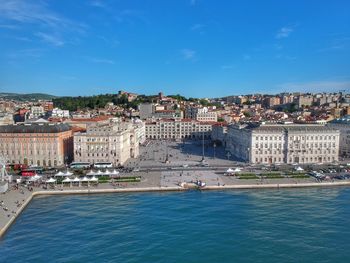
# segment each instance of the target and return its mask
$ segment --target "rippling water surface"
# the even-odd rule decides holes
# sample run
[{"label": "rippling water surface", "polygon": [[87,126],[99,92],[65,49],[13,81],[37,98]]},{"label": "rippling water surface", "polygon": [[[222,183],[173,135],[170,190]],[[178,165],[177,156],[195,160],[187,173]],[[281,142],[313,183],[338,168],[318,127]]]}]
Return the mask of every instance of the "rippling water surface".
[{"label": "rippling water surface", "polygon": [[350,188],[332,188],[327,189],[256,190],[244,191],[199,191],[160,193],[142,193],[91,195],[36,197],[0,242],[0,262],[350,262]]}]

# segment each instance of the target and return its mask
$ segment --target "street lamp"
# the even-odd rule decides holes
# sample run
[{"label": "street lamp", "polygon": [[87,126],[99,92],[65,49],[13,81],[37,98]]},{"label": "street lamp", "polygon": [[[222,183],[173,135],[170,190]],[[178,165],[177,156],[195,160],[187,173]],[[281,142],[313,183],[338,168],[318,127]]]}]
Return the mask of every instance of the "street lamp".
[{"label": "street lamp", "polygon": [[168,163],[169,161],[168,149],[167,140],[166,143],[166,156],[165,163]]},{"label": "street lamp", "polygon": [[202,160],[200,161],[204,162],[205,158],[204,157],[204,131],[202,131]]},{"label": "street lamp", "polygon": [[213,157],[215,160],[216,148],[216,142],[214,142],[213,147],[214,152]]}]

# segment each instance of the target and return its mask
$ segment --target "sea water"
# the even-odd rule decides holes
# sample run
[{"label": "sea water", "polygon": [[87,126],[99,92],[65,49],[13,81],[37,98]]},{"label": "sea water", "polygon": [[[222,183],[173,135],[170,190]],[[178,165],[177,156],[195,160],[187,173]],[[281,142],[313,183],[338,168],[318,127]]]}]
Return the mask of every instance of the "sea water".
[{"label": "sea water", "polygon": [[234,191],[196,191],[157,193],[134,193],[36,197],[19,217],[0,242],[0,262],[350,262],[350,188],[323,188]]}]

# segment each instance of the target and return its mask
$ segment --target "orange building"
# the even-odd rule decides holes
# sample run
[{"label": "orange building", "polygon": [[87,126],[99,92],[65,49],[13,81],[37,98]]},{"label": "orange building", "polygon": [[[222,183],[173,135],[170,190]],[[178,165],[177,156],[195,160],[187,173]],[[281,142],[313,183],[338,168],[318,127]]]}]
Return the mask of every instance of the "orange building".
[{"label": "orange building", "polygon": [[33,124],[8,125],[0,126],[0,155],[4,157],[9,163],[16,164],[34,165],[47,167],[52,167],[61,166],[72,161],[73,157],[73,132],[70,126],[67,124],[60,123],[56,124]]}]

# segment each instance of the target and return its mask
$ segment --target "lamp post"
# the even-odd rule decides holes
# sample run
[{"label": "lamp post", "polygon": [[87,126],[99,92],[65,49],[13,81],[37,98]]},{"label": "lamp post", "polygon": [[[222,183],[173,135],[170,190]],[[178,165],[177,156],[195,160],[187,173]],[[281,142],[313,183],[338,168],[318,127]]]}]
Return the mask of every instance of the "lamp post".
[{"label": "lamp post", "polygon": [[166,156],[165,163],[168,163],[169,161],[168,149],[168,145],[166,140]]},{"label": "lamp post", "polygon": [[214,142],[213,147],[214,154],[213,155],[214,160],[216,156],[215,157],[216,151],[216,142]]},{"label": "lamp post", "polygon": [[202,131],[202,160],[200,161],[204,162],[205,158],[204,157],[204,131]]}]

